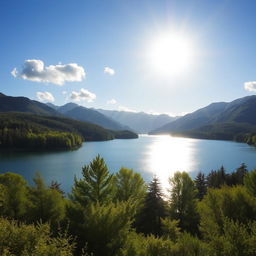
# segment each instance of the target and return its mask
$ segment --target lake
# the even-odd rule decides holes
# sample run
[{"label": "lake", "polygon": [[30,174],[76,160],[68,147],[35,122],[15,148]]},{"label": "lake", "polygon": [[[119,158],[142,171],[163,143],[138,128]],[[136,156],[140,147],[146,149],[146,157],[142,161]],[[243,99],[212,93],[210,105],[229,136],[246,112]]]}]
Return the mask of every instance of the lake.
[{"label": "lake", "polygon": [[56,152],[50,152],[44,153],[40,152],[30,153],[21,152],[11,153],[0,153],[0,174],[8,171],[20,174],[31,183],[32,179],[36,172],[40,172],[43,177],[48,184],[53,180],[60,182],[62,188],[65,192],[69,192],[73,182],[74,176],[81,177],[81,167],[89,163],[98,153],[104,158],[111,173],[118,171],[122,167],[131,168],[140,173],[146,181],[150,181],[154,174],[158,176],[164,188],[168,186],[168,177],[172,175],[175,171],[187,171],[194,178],[199,171],[206,173],[219,168],[223,165],[228,172],[233,171],[243,163],[247,165],[249,170],[256,168],[256,148],[243,143],[239,143],[227,141],[201,140],[200,139],[180,138],[168,136],[152,136],[142,135],[138,139],[124,140],[116,140],[100,142],[90,142],[84,143],[80,149],[74,151]]}]

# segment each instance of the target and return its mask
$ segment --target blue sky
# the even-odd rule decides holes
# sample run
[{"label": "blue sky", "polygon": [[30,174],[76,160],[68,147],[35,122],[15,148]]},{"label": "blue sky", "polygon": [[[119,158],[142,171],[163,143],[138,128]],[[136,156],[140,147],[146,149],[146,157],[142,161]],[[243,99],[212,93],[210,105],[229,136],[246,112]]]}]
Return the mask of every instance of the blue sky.
[{"label": "blue sky", "polygon": [[[227,101],[255,93],[256,82],[256,21],[255,17],[256,1],[252,0],[214,0],[179,0],[175,1],[153,0],[72,0],[1,0],[0,5],[0,91],[11,96],[24,96],[34,99],[51,99],[57,106],[75,99],[79,104],[89,107],[112,109],[130,109],[138,111],[179,114],[193,111],[212,102]],[[150,62],[148,57],[149,45],[163,34],[174,33],[181,33],[191,43],[193,54],[186,69],[173,76],[159,73]],[[10,73],[15,67],[17,71],[14,76]],[[252,82],[247,84],[247,91],[244,87],[244,82]],[[108,72],[103,73],[106,66]],[[36,68],[41,68],[38,73]]]}]

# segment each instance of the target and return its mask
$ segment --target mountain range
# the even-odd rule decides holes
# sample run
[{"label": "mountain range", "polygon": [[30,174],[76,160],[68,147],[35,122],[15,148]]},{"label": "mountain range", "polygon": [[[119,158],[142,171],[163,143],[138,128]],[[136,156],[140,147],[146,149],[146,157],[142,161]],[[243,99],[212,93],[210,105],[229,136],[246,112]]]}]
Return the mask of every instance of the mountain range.
[{"label": "mountain range", "polygon": [[96,124],[101,126],[107,129],[116,130],[131,130],[137,133],[147,133],[155,129],[160,127],[165,124],[177,119],[179,117],[172,117],[165,114],[155,115],[142,112],[132,112],[126,111],[108,110],[88,108],[78,105],[74,103],[68,103],[62,106],[57,106],[47,102],[47,105],[62,114],[69,117],[77,120],[84,121]]},{"label": "mountain range", "polygon": [[[1,93],[0,96],[0,148],[7,148],[32,149],[49,148],[53,149],[60,148],[72,148],[81,145],[81,141],[94,141],[109,140],[117,138],[127,139],[139,137],[136,133],[120,128],[119,130],[107,129],[92,122],[81,121],[77,120],[70,113],[70,117],[58,111],[51,106],[23,97],[15,97],[7,96]],[[108,119],[98,112],[94,115],[103,116],[102,120],[107,123]],[[66,106],[66,110],[68,110],[71,106]],[[81,109],[80,107],[75,106],[76,108]]]},{"label": "mountain range", "polygon": [[123,130],[132,130],[132,129],[121,124],[112,119],[97,111],[93,109],[84,107],[76,104],[74,103],[68,103],[62,106],[56,106],[50,103],[46,104],[58,112],[66,116],[76,120],[93,123],[103,127],[107,129],[116,130],[114,131]]},{"label": "mountain range", "polygon": [[59,121],[70,120],[77,121],[76,125],[80,122],[83,127],[83,132],[85,128],[82,124],[95,125],[103,130],[112,131],[111,136],[104,137],[134,137],[134,133],[130,133],[126,130],[134,131],[139,133],[160,134],[168,134],[198,138],[215,139],[239,140],[244,141],[249,133],[250,140],[256,133],[256,95],[239,98],[231,102],[221,102],[213,103],[203,108],[181,117],[171,117],[165,114],[159,115],[148,114],[143,112],[133,112],[87,108],[73,103],[68,103],[62,106],[56,106],[50,103],[45,104],[23,97],[11,97],[0,93],[0,112],[20,112],[43,116],[48,116]]},{"label": "mountain range", "polygon": [[150,134],[178,134],[184,136],[215,139],[234,139],[234,136],[238,136],[245,133],[256,133],[256,95],[240,98],[228,103],[224,102],[213,103],[205,107],[184,116],[178,119],[150,132]]},{"label": "mountain range", "polygon": [[138,133],[143,134],[147,133],[162,126],[175,120],[179,118],[177,117],[172,117],[168,115],[164,114],[154,115],[155,114],[150,114],[143,112],[134,112],[124,111],[108,110],[98,109],[99,112],[112,119],[128,127],[129,127],[134,131]]}]

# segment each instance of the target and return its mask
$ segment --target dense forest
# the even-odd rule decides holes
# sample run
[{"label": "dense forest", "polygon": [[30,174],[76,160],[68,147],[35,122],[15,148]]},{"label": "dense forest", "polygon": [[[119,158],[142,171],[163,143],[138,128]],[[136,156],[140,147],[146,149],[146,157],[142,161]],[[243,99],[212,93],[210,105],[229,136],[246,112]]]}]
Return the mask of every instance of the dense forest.
[{"label": "dense forest", "polygon": [[68,256],[74,255],[117,256],[256,256],[256,170],[248,171],[244,163],[232,173],[227,173],[223,167],[206,175],[199,173],[194,180],[185,172],[177,172],[169,178],[169,189],[167,194],[163,194],[158,178],[154,177],[148,185],[139,174],[130,169],[122,168],[115,174],[110,174],[104,160],[98,155],[91,163],[82,168],[82,178],[75,177],[70,194],[66,195],[61,189],[61,184],[53,180],[48,187],[38,173],[34,179],[34,184],[30,185],[19,175],[12,173],[0,174],[0,255],[8,256],[15,255],[30,255],[37,256],[41,255]]},{"label": "dense forest", "polygon": [[0,113],[0,148],[5,149],[9,148],[14,149],[31,149],[35,150],[64,149],[73,149],[82,145],[82,141],[94,141],[109,140],[117,138],[138,138],[137,134],[129,131],[114,131],[108,130],[96,125],[61,117],[51,116],[42,116],[25,113],[16,113],[11,112],[7,113]]}]

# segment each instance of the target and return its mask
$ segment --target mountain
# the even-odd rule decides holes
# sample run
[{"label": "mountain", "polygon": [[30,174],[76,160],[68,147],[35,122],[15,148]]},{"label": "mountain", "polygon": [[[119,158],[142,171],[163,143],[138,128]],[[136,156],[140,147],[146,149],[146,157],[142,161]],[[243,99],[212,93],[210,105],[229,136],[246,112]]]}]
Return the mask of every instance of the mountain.
[{"label": "mountain", "polygon": [[215,139],[238,139],[246,133],[256,133],[256,96],[254,95],[238,99],[228,103],[223,102],[213,103],[192,113],[186,115],[173,122],[167,124],[149,133],[151,134],[170,133],[191,137]]},{"label": "mountain", "polygon": [[61,113],[64,114],[69,111],[73,110],[75,108],[80,106],[74,103],[68,103],[62,106],[57,107],[57,108],[56,110]]},{"label": "mountain", "polygon": [[29,99],[25,97],[17,97],[7,96],[1,93],[0,96],[0,112],[22,112],[35,114],[42,115],[59,115],[59,113],[55,110],[45,104],[32,100]]},{"label": "mountain", "polygon": [[55,110],[57,110],[59,107],[51,103],[47,103],[45,104]]},{"label": "mountain", "polygon": [[129,127],[134,131],[138,133],[147,133],[150,131],[160,127],[165,124],[177,119],[177,117],[171,117],[168,115],[163,114],[159,115],[148,114],[143,112],[138,112],[140,113],[134,112],[123,111],[107,110],[99,109],[97,110],[106,116],[124,125]]},{"label": "mountain", "polygon": [[157,129],[151,131],[150,133],[168,133],[172,131],[184,131],[193,129],[212,123],[215,118],[221,113],[224,111],[228,103],[222,102],[218,102],[220,103],[213,103],[206,107],[200,109],[192,113],[186,115],[172,122],[170,122]]},{"label": "mountain", "polygon": [[56,108],[56,106],[52,104],[48,105],[53,107],[54,108],[60,113],[64,115],[73,119],[81,121],[88,122],[101,126],[107,129],[116,130],[114,131],[128,130],[132,130],[128,127],[124,126],[108,117],[98,111],[93,109],[80,106],[74,103],[68,103],[64,105]]}]

